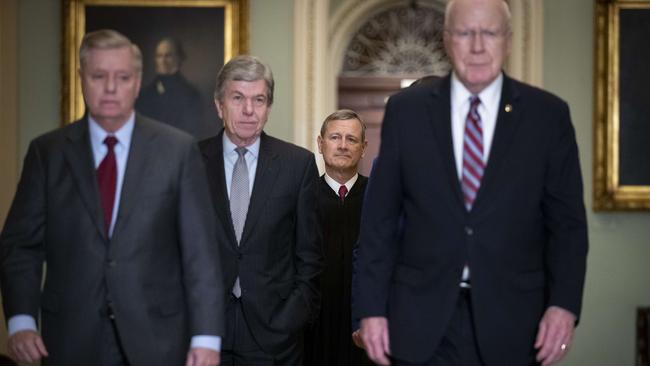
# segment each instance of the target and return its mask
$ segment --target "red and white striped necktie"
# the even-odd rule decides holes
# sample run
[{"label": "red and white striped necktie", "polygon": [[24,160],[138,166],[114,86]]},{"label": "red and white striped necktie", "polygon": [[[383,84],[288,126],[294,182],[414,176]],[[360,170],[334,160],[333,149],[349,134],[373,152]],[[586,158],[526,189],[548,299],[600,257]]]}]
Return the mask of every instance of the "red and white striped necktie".
[{"label": "red and white striped necktie", "polygon": [[470,108],[466,120],[463,143],[463,164],[461,184],[463,193],[465,206],[468,212],[471,210],[481,183],[485,165],[483,157],[483,141],[482,122],[477,109],[481,102],[477,95],[470,97]]}]

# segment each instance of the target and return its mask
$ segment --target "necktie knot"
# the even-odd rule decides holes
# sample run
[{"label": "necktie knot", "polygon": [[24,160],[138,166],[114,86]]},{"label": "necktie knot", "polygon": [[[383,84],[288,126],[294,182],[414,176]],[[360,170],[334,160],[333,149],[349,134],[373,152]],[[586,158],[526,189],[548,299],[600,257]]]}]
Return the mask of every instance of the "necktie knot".
[{"label": "necktie knot", "polygon": [[104,140],[103,142],[107,147],[109,151],[112,151],[114,147],[117,143],[118,141],[116,137],[114,136],[107,136]]},{"label": "necktie knot", "polygon": [[343,202],[345,198],[348,191],[347,187],[345,185],[341,185],[339,188],[338,193],[341,201]]},{"label": "necktie knot", "polygon": [[238,157],[244,158],[245,155],[247,151],[248,150],[244,147],[239,147],[235,148],[235,151],[238,155]]},{"label": "necktie knot", "polygon": [[473,109],[477,109],[481,102],[480,98],[476,95],[472,95],[470,98],[470,108]]}]

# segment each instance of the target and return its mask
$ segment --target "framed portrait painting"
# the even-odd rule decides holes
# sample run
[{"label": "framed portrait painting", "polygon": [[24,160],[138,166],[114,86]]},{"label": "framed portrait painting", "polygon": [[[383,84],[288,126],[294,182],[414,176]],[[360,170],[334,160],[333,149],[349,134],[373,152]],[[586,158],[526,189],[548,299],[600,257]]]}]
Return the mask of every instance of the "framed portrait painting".
[{"label": "framed portrait painting", "polygon": [[648,98],[650,83],[650,50],[647,46],[647,41],[650,37],[650,0],[596,0],[596,24],[594,118],[594,177],[593,206],[596,211],[639,210],[650,210],[650,125],[650,104]]},{"label": "framed portrait painting", "polygon": [[143,58],[142,84],[136,107],[138,112],[191,133],[198,139],[212,135],[222,126],[214,107],[213,96],[216,74],[226,61],[234,56],[248,52],[248,0],[63,0],[62,121],[67,124],[84,116],[85,109],[78,72],[79,67],[78,52],[84,33],[102,29],[113,29],[125,35],[140,48]]}]

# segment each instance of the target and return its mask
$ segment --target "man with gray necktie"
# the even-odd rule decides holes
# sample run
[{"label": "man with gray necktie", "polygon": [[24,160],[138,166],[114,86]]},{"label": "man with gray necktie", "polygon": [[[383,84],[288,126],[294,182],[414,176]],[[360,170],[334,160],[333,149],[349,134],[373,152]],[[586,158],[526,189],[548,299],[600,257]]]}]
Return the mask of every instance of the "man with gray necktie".
[{"label": "man with gray necktie", "polygon": [[314,155],[309,151],[272,137],[263,132],[273,101],[274,82],[270,68],[255,56],[237,56],[227,63],[218,74],[215,91],[215,104],[225,128],[218,135],[200,142],[211,189],[211,195],[223,236],[218,240],[225,283],[230,297],[226,309],[226,333],[222,347],[222,365],[302,365],[303,344],[302,335],[306,323],[314,318],[319,300],[318,277],[322,267],[323,257],[317,210],[318,175]]}]

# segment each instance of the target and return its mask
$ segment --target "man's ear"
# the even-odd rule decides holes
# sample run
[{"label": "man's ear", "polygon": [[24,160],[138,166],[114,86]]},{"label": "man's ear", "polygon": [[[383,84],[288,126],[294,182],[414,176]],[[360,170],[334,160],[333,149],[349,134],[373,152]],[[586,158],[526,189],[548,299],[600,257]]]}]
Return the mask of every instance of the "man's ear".
[{"label": "man's ear", "polygon": [[216,97],[214,100],[215,106],[218,112],[219,118],[223,120],[223,118],[222,107],[220,102]]},{"label": "man's ear", "polygon": [[323,140],[321,136],[319,134],[317,137],[317,142],[319,153],[322,154],[322,146],[321,148],[323,141]]}]

